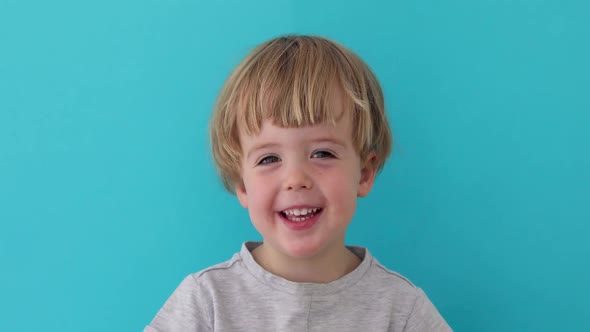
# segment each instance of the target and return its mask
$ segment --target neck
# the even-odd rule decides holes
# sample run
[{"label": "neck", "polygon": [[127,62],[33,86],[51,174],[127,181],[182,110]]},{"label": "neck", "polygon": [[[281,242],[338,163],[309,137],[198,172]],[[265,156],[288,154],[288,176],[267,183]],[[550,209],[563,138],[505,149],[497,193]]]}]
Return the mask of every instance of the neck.
[{"label": "neck", "polygon": [[339,279],[354,270],[361,263],[360,259],[343,245],[340,247],[328,250],[311,258],[295,258],[287,256],[275,250],[264,244],[263,244],[252,251],[252,255],[258,264],[271,273],[293,282],[310,283],[328,283]]}]

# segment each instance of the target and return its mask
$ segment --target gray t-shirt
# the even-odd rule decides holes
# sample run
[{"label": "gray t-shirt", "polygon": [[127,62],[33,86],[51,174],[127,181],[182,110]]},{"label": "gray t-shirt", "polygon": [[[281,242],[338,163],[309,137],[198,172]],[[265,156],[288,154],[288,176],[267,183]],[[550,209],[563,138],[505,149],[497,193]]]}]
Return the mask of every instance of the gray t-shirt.
[{"label": "gray t-shirt", "polygon": [[292,282],[270,273],[257,264],[250,252],[261,243],[247,242],[230,260],[186,277],[170,297],[144,332],[194,331],[372,331],[414,332],[419,331],[452,331],[422,290],[402,276],[383,267],[366,249],[359,247],[346,247],[362,259],[361,264],[353,271],[338,280],[324,284]]}]

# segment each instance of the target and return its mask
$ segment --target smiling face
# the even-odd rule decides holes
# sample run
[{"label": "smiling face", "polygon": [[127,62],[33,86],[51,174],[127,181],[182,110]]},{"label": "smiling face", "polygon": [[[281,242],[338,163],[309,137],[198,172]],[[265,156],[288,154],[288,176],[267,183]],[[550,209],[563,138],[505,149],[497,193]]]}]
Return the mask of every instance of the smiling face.
[{"label": "smiling face", "polygon": [[284,128],[276,126],[269,119],[263,122],[259,133],[255,135],[240,134],[240,142],[242,149],[242,182],[236,186],[236,193],[241,205],[248,209],[252,223],[262,236],[266,247],[282,255],[295,258],[307,258],[344,248],[345,233],[355,211],[357,196],[363,197],[369,193],[375,177],[374,154],[369,155],[369,162],[361,160],[353,144],[351,117],[346,115],[339,118],[335,125],[322,124],[297,128]]}]

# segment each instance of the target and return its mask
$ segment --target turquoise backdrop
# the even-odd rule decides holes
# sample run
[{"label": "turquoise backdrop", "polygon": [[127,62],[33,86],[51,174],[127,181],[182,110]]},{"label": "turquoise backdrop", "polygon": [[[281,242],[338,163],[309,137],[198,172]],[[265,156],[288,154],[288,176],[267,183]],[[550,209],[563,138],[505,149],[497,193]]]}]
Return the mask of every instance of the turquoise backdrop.
[{"label": "turquoise backdrop", "polygon": [[424,289],[455,331],[590,331],[590,31],[590,2],[581,0],[315,1],[307,0],[215,1],[179,0],[157,1],[66,1],[0,0],[0,331],[139,331],[147,324],[185,275],[231,257],[245,239],[258,239],[245,212],[223,188],[216,177],[208,151],[207,124],[215,95],[232,68],[258,43],[283,33],[316,33],[344,43],[364,58],[382,81],[396,141],[393,157],[380,175],[373,193],[362,201],[348,236],[348,243],[366,245],[383,264],[403,274]]}]

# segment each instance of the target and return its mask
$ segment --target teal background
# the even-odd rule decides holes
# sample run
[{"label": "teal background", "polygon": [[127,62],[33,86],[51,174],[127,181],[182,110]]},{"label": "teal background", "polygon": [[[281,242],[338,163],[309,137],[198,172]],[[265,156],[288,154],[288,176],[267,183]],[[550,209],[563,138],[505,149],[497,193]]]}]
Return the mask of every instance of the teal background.
[{"label": "teal background", "polygon": [[232,68],[258,43],[283,33],[309,33],[327,36],[348,45],[370,64],[382,82],[396,141],[395,151],[369,197],[362,200],[349,232],[348,243],[366,245],[383,264],[403,274],[424,289],[455,331],[590,331],[590,171],[590,43],[589,2],[569,0],[455,1],[187,1],[54,1],[0,0],[0,331],[139,331],[147,324],[185,275],[231,257],[245,239],[259,239],[234,197],[224,192],[216,177],[208,151],[207,124],[215,95]]}]

